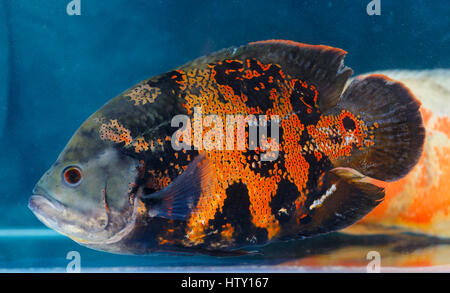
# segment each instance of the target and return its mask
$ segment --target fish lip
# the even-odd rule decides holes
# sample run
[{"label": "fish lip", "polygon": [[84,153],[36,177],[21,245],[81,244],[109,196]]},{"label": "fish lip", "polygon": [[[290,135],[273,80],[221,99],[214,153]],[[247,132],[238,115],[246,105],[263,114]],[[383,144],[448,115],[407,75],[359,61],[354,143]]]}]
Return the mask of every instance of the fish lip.
[{"label": "fish lip", "polygon": [[35,213],[39,213],[40,215],[44,205],[48,205],[53,210],[57,212],[63,212],[65,208],[65,207],[62,203],[57,200],[45,195],[37,194],[33,194],[30,198],[28,204],[29,209],[33,211]]},{"label": "fish lip", "polygon": [[52,199],[51,197],[39,194],[33,194],[30,198],[28,203],[28,207],[41,222],[49,228],[53,229],[60,233],[64,234],[60,228],[58,218],[65,214],[65,206],[61,203],[55,199]]},{"label": "fish lip", "polygon": [[45,204],[51,207],[52,209],[50,210],[56,211],[62,213],[66,208],[66,206],[61,202],[54,198],[55,197],[50,196],[46,189],[41,187],[38,183],[33,189],[32,191],[32,195],[29,199],[28,205],[29,209],[33,211],[34,212],[39,211],[42,209],[42,205]]}]

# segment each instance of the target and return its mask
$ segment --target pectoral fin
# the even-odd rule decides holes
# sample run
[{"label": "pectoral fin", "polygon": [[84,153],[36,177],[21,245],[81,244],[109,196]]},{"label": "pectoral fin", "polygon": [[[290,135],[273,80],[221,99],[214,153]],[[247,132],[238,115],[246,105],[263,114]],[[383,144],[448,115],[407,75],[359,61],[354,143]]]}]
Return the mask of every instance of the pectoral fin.
[{"label": "pectoral fin", "polygon": [[157,192],[140,196],[149,206],[149,214],[153,217],[159,217],[176,220],[186,220],[194,211],[199,199],[202,194],[205,196],[214,196],[213,189],[216,181],[213,170],[204,155],[199,155],[189,164],[185,171],[166,187]]}]

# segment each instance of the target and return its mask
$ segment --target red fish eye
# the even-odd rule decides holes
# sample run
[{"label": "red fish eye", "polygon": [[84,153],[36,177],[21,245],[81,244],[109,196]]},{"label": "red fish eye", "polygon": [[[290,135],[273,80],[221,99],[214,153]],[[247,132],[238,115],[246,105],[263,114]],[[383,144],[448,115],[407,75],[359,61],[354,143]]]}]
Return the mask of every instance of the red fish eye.
[{"label": "red fish eye", "polygon": [[65,169],[63,173],[63,177],[65,182],[66,183],[70,186],[75,186],[79,184],[81,182],[83,174],[80,168],[75,166],[70,166]]}]

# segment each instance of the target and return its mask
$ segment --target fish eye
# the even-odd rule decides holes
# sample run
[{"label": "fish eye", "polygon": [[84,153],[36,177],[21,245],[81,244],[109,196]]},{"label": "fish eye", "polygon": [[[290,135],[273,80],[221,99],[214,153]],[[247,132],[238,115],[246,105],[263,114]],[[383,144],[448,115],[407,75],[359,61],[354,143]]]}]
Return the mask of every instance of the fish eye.
[{"label": "fish eye", "polygon": [[75,187],[79,185],[82,181],[83,175],[81,168],[77,166],[69,166],[64,169],[62,174],[63,180],[67,185],[71,187]]}]

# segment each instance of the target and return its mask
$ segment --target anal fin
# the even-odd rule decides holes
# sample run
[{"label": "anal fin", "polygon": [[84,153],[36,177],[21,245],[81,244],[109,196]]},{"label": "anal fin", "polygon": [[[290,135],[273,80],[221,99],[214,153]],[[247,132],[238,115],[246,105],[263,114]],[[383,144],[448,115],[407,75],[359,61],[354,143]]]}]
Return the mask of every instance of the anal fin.
[{"label": "anal fin", "polygon": [[318,234],[339,230],[351,225],[363,217],[379,204],[384,198],[384,188],[372,184],[373,180],[367,177],[353,169],[339,167],[331,170],[327,173],[323,180],[320,196],[306,202],[303,212],[308,215],[311,220],[303,225],[300,220],[300,234],[303,236],[312,236]]}]

